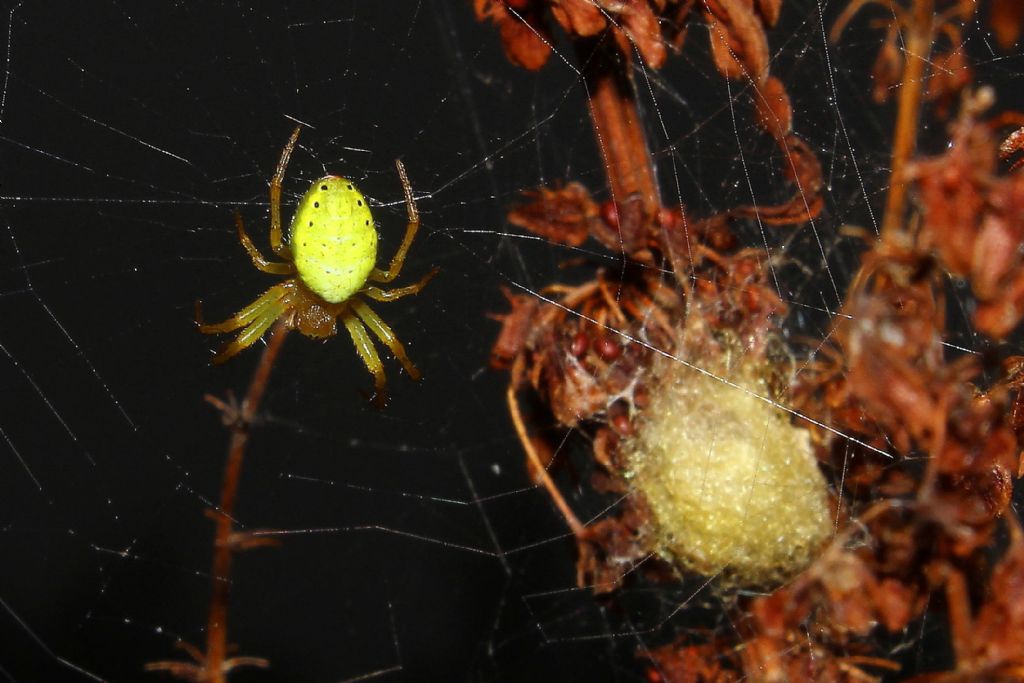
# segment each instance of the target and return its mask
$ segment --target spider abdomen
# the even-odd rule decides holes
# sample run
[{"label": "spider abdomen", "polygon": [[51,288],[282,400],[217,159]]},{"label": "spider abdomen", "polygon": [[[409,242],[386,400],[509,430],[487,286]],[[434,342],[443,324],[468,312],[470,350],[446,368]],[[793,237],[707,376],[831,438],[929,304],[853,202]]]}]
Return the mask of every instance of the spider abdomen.
[{"label": "spider abdomen", "polygon": [[335,176],[327,176],[316,181],[301,199],[291,225],[290,245],[298,275],[305,286],[329,303],[339,303],[346,300],[363,287],[375,264],[377,251],[377,233],[366,199],[350,180]]}]

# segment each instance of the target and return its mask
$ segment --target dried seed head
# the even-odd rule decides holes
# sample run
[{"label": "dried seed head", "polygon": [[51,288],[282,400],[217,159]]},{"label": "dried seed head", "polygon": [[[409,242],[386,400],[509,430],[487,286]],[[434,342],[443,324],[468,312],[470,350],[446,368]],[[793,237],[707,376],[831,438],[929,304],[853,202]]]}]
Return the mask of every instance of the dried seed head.
[{"label": "dried seed head", "polygon": [[623,443],[633,487],[650,505],[653,520],[648,531],[654,550],[684,569],[708,576],[717,576],[724,587],[773,587],[807,567],[830,533],[827,485],[811,452],[808,431],[792,425],[788,414],[759,397],[771,396],[768,384],[752,366],[725,374],[716,368],[716,376],[727,376],[731,385],[672,360],[658,359],[652,369],[659,382],[651,388],[650,403],[636,423],[637,435]]}]

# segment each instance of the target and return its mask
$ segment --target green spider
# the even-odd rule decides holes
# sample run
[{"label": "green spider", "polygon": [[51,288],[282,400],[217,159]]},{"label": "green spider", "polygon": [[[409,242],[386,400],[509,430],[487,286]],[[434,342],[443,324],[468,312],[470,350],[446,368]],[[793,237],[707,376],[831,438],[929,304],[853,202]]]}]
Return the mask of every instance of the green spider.
[{"label": "green spider", "polygon": [[379,406],[385,402],[386,379],[384,369],[369,332],[387,346],[414,380],[420,379],[420,374],[391,328],[360,297],[386,302],[417,293],[439,272],[435,267],[415,284],[387,290],[367,282],[389,284],[399,275],[409,248],[419,228],[419,218],[406,172],[400,160],[395,162],[404,192],[408,218],[405,235],[387,270],[376,269],[377,233],[366,199],[349,179],[329,175],[314,182],[300,200],[291,224],[288,242],[282,240],[281,215],[281,186],[288,162],[301,130],[296,128],[285,146],[270,185],[270,248],[284,262],[272,262],[263,257],[247,234],[240,215],[236,213],[237,236],[257,269],[265,273],[293,276],[272,287],[232,317],[219,324],[203,324],[197,303],[197,321],[202,334],[226,333],[242,329],[235,339],[225,344],[212,361],[220,365],[261,338],[264,332],[279,319],[286,319],[288,326],[311,338],[322,339],[336,335],[339,317],[351,336],[359,356],[375,380],[375,401]]}]

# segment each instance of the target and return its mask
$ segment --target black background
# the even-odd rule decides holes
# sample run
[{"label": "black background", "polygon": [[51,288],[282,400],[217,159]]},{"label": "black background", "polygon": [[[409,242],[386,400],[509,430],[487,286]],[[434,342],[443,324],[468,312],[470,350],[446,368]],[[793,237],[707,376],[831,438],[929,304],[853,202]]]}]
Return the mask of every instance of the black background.
[{"label": "black background", "polygon": [[[234,675],[237,681],[340,681],[396,667],[384,680],[644,680],[636,652],[688,627],[721,625],[725,617],[713,596],[702,594],[663,628],[654,628],[690,593],[634,587],[619,599],[601,602],[574,588],[573,546],[544,492],[530,488],[504,405],[505,376],[486,367],[497,324],[484,315],[506,309],[499,285],[537,289],[554,280],[587,277],[557,267],[576,253],[541,242],[510,239],[504,215],[523,190],[562,179],[582,181],[599,193],[603,175],[578,76],[557,54],[541,73],[526,73],[505,61],[495,30],[475,23],[468,2],[150,3],[0,3],[0,63],[6,65],[0,133],[0,598],[0,673],[14,681],[160,680],[141,671],[144,662],[176,656],[175,639],[203,643],[212,526],[203,512],[217,497],[227,436],[203,393],[243,392],[259,353],[253,349],[221,368],[207,365],[215,340],[198,335],[191,320],[194,300],[203,298],[210,318],[227,317],[275,281],[253,270],[234,235],[231,212],[238,207],[260,247],[266,242],[266,184],[295,119],[307,123],[285,182],[289,202],[324,170],[353,177],[374,201],[384,254],[390,254],[405,224],[393,158],[403,158],[419,200],[424,227],[405,266],[404,283],[437,264],[443,272],[418,299],[374,306],[405,342],[426,379],[415,385],[386,359],[393,401],[383,412],[365,402],[371,382],[344,335],[323,345],[292,334],[276,367],[243,474],[238,518],[242,527],[294,530],[281,548],[240,555],[235,568],[230,633],[241,654],[268,657],[273,668]],[[857,251],[837,233],[843,223],[870,226],[886,177],[888,110],[870,103],[865,71],[881,39],[861,20],[841,48],[824,46],[816,2],[785,2],[783,26],[771,34],[775,71],[794,92],[797,128],[821,155],[829,184],[827,214],[810,230],[767,237],[800,263],[786,279],[794,329],[819,336],[857,262]],[[785,194],[771,142],[753,125],[744,87],[725,83],[708,62],[704,31],[692,28],[685,54],[660,73],[636,74],[664,190],[701,216],[757,197],[763,204]],[[984,30],[974,27],[984,77],[1006,85],[1020,72],[1020,57],[986,54]],[[833,1],[822,6],[827,27],[841,8]],[[951,340],[971,349],[978,342],[965,332]],[[598,511],[604,502],[583,499],[579,509]]]}]

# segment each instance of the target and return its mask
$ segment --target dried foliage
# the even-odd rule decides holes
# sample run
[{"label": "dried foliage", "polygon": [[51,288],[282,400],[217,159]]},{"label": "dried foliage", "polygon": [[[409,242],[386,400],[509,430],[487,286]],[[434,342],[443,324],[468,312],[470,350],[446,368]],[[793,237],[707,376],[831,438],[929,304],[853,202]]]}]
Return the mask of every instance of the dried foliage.
[{"label": "dried foliage", "polygon": [[[835,474],[837,533],[811,566],[782,588],[761,597],[733,596],[729,632],[692,632],[647,653],[651,681],[866,681],[900,670],[878,646],[878,635],[903,633],[929,611],[948,625],[952,670],[922,675],[913,680],[1024,680],[1024,538],[1010,503],[1014,479],[1024,470],[1020,452],[1024,425],[1024,357],[952,353],[947,345],[946,293],[949,277],[967,282],[974,296],[973,329],[997,343],[1008,338],[1024,317],[1024,176],[1019,173],[1024,134],[1016,114],[990,115],[992,93],[972,87],[973,71],[962,47],[962,26],[978,11],[974,0],[908,0],[904,3],[852,0],[833,28],[833,40],[866,5],[883,6],[885,37],[874,68],[877,101],[899,90],[892,185],[883,237],[870,241],[828,338],[808,341],[806,369],[792,388],[793,407],[814,421],[813,437],[823,469]],[[627,192],[599,205],[579,183],[537,190],[509,215],[510,222],[554,242],[578,246],[590,238],[625,257],[626,266],[577,286],[551,285],[538,296],[507,293],[511,306],[493,350],[493,365],[510,369],[509,406],[535,479],[545,486],[577,538],[579,583],[599,593],[613,592],[651,548],[645,535],[651,511],[626,482],[621,447],[649,403],[649,373],[653,355],[682,353],[690,342],[714,347],[724,337],[746,340],[745,355],[785,365],[771,345],[786,308],[766,279],[767,253],[739,244],[730,225],[757,216],[765,225],[796,225],[821,213],[821,168],[813,152],[796,135],[784,83],[769,74],[767,30],[778,18],[782,3],[750,0],[579,2],[552,0],[475,0],[477,14],[496,23],[511,61],[533,69],[544,65],[554,24],[574,39],[606,32],[613,36],[627,76],[634,48],[648,67],[658,67],[685,34],[685,21],[698,13],[710,28],[711,52],[722,75],[754,85],[759,126],[776,139],[789,164],[787,178],[796,190],[791,200],[772,207],[739,207],[701,219],[658,205],[640,212]],[[545,425],[574,427],[592,438],[593,490],[622,497],[616,513],[585,526],[579,521],[552,477],[555,447],[544,438]],[[955,112],[949,148],[936,157],[913,157],[922,100],[939,120]],[[1024,2],[994,0],[989,15],[1000,46],[1010,46],[1020,37]],[[679,569],[645,560],[643,570],[655,580],[673,581]],[[525,416],[518,397],[529,389],[547,410]],[[609,187],[616,188],[618,168],[609,164]],[[607,106],[636,107],[629,95]],[[662,20],[659,38],[651,30],[651,17]],[[595,128],[608,137],[592,104]],[[635,154],[652,164],[643,146]]]},{"label": "dried foliage", "polygon": [[922,250],[934,249],[948,273],[968,279],[979,303],[973,317],[976,329],[995,338],[1005,337],[1024,318],[1024,271],[1019,247],[1024,239],[1024,176],[1018,173],[1000,177],[996,174],[999,155],[1012,152],[1020,139],[1020,131],[1013,133],[1001,147],[992,130],[968,115],[959,120],[953,130],[952,143],[946,152],[934,158],[921,160],[910,166],[909,173],[918,188],[922,209],[922,230],[919,238]]},{"label": "dried foliage", "polygon": [[999,148],[1000,158],[1003,160],[1011,160],[1018,157],[1013,163],[1011,170],[1016,170],[1024,160],[1018,156],[1024,149],[1024,128],[1019,128],[1011,133],[1004,139]]},{"label": "dried foliage", "polygon": [[[885,30],[885,37],[872,70],[874,100],[880,103],[887,102],[893,92],[899,90],[907,74],[907,58],[926,68],[919,78],[928,82],[927,99],[938,103],[940,116],[945,116],[962,90],[972,81],[973,73],[963,47],[962,26],[971,20],[977,9],[976,0],[931,0],[936,14],[935,20],[931,20],[932,9],[928,9],[929,18],[926,26],[921,27],[927,35],[925,42],[930,48],[931,54],[918,54],[904,47],[908,32],[914,32],[921,23],[914,10],[922,3],[908,2],[880,2],[876,0],[851,0],[833,26],[830,34],[833,42],[838,42],[843,31],[861,10],[870,5],[877,6],[878,22]],[[1003,20],[993,14],[993,26],[997,31],[996,22]],[[1001,10],[1007,17],[1010,11]]]},{"label": "dried foliage", "polygon": [[713,55],[720,72],[732,78],[742,78],[761,83],[768,75],[769,52],[764,30],[777,22],[783,0],[591,0],[473,0],[478,20],[488,20],[497,26],[507,55],[512,62],[529,69],[540,69],[550,57],[552,37],[549,19],[573,38],[597,36],[610,31],[623,54],[630,58],[636,51],[648,67],[659,68],[663,65],[670,51],[680,49],[686,34],[686,22],[696,14],[709,28]]},{"label": "dried foliage", "polygon": [[1024,4],[1016,0],[992,0],[989,23],[995,35],[1000,48],[1004,50],[1008,50],[1017,43],[1020,38],[1022,27],[1024,27]]},{"label": "dried foliage", "polygon": [[[633,417],[647,406],[649,377],[645,374],[655,349],[670,354],[682,343],[689,348],[721,347],[718,337],[726,330],[737,339],[748,340],[744,353],[751,357],[767,357],[774,327],[786,307],[767,283],[768,269],[762,251],[738,248],[725,215],[689,222],[678,212],[662,211],[662,222],[646,231],[615,233],[615,212],[601,209],[576,184],[557,191],[545,190],[533,204],[512,213],[510,219],[557,242],[574,243],[582,232],[611,248],[627,248],[629,263],[623,277],[612,281],[602,269],[594,280],[575,286],[554,285],[541,293],[558,304],[542,304],[534,295],[506,293],[512,312],[499,317],[503,325],[492,351],[492,366],[511,369],[510,403],[534,479],[546,486],[566,517],[580,544],[579,579],[582,585],[592,585],[597,593],[615,589],[635,562],[650,555],[651,549],[638,532],[647,524],[645,501],[633,496],[625,498],[620,514],[586,527],[578,521],[547,472],[553,457],[553,445],[533,434],[524,422],[516,394],[527,385],[541,398],[558,424],[587,430],[593,437],[593,455],[601,468],[592,483],[598,491],[623,494],[629,491],[619,444],[634,432]],[[694,276],[689,280],[667,279],[661,267],[670,248],[674,267]],[[542,208],[553,218],[541,227]],[[575,223],[565,222],[566,215],[578,217]],[[685,332],[679,328],[682,319],[688,319]],[[648,567],[658,575],[665,567]]]}]

